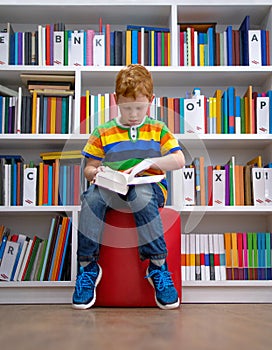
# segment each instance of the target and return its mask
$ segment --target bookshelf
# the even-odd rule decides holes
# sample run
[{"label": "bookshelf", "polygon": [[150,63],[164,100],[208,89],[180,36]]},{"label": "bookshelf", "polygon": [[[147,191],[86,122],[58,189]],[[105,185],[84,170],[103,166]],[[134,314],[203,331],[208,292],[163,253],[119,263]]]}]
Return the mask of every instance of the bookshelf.
[{"label": "bookshelf", "polygon": [[[150,25],[171,28],[171,65],[166,67],[148,66],[154,78],[155,94],[159,96],[175,96],[178,89],[180,96],[198,86],[210,97],[218,86],[224,89],[231,85],[236,87],[239,92],[244,92],[249,83],[261,91],[272,89],[272,66],[253,67],[245,66],[218,66],[192,67],[178,66],[178,22],[217,22],[218,30],[224,30],[228,24],[238,27],[245,15],[251,15],[251,25],[272,30],[272,0],[261,0],[254,4],[248,0],[230,1],[227,5],[222,1],[214,0],[207,5],[203,0],[193,2],[186,0],[181,2],[144,0],[125,2],[117,0],[113,5],[110,1],[89,2],[81,0],[76,3],[62,0],[45,2],[34,0],[14,1],[0,1],[0,24],[10,22],[15,30],[34,30],[38,24],[54,23],[61,21],[71,28],[77,29],[91,27],[96,29],[100,17],[114,29],[124,29],[127,24]],[[70,303],[76,274],[76,229],[80,207],[76,206],[62,207],[38,207],[33,208],[19,207],[0,207],[0,222],[10,224],[15,231],[22,226],[34,234],[33,225],[46,235],[48,231],[48,223],[51,217],[58,213],[69,213],[73,220],[72,242],[71,281],[65,282],[0,282],[0,303]],[[272,209],[250,206],[216,208],[200,206],[182,207],[177,191],[173,191],[172,207],[180,212],[182,218],[183,232],[221,232],[242,230],[246,231],[258,230],[272,231]],[[272,160],[272,135],[253,135],[249,134],[237,135],[208,134],[196,135],[177,135],[183,145],[187,163],[196,155],[202,154],[208,163],[226,162],[233,154],[237,155],[237,161],[244,163],[260,153],[267,162]],[[75,125],[79,126],[80,116],[80,98],[87,88],[91,88],[93,93],[105,93],[114,90],[114,77],[121,67],[117,66],[85,66],[77,67],[65,66],[61,67],[47,66],[0,66],[0,84],[16,89],[21,82],[20,73],[46,73],[71,74],[75,75],[75,107],[73,119]],[[272,281],[183,281],[183,302],[193,303],[202,302],[272,302],[271,289]],[[0,149],[11,154],[18,152],[27,160],[39,161],[39,153],[47,151],[60,151],[65,148],[80,149],[86,142],[88,135],[80,135],[76,126],[73,134],[0,134]],[[180,174],[177,170],[173,175],[173,188],[179,188]]]}]

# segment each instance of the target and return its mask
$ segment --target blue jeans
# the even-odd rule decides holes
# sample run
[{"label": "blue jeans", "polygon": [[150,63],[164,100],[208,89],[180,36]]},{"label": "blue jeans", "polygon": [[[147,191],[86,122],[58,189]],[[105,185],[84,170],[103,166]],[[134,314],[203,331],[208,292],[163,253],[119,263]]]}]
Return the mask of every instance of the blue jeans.
[{"label": "blue jeans", "polygon": [[168,255],[163,233],[163,227],[159,211],[159,208],[164,206],[164,196],[158,184],[142,184],[144,185],[130,186],[128,193],[125,195],[120,195],[114,192],[92,184],[81,196],[82,203],[79,220],[78,237],[78,248],[77,255],[78,261],[97,261],[99,258],[99,253],[105,222],[106,213],[108,209],[124,208],[125,205],[129,207],[134,217],[137,229],[138,237],[138,249],[141,260],[150,259],[164,259]]}]

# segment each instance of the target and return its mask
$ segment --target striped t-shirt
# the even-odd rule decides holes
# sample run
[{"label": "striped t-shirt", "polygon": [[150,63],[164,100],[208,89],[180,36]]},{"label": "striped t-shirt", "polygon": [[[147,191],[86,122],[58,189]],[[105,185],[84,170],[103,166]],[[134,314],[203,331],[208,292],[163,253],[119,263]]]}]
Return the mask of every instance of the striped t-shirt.
[{"label": "striped t-shirt", "polygon": [[[139,163],[143,160],[149,158],[160,157],[182,149],[181,148],[174,136],[163,122],[152,119],[146,116],[141,125],[131,126],[125,126],[118,122],[118,118],[113,119],[106,123],[97,127],[90,136],[82,152],[85,157],[103,161],[103,165],[108,166],[115,170],[123,171]],[[165,173],[161,170],[149,169],[142,176],[155,175]],[[167,182],[164,178],[160,184],[163,191],[166,197]]]}]

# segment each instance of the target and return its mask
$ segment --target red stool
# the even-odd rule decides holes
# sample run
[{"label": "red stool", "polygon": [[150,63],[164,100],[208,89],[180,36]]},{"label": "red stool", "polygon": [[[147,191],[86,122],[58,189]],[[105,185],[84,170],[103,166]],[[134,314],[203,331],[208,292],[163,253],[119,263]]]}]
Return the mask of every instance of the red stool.
[{"label": "red stool", "polygon": [[[137,242],[137,231],[132,213],[110,210],[107,214],[102,247],[101,245],[99,263],[102,268],[103,273],[101,281],[97,288],[97,297],[95,306],[128,307],[152,307],[157,306],[154,299],[154,289],[145,278],[146,272],[149,263],[148,259],[142,262],[139,257]],[[172,278],[181,300],[181,267],[180,263],[181,249],[181,221],[179,213],[172,209],[168,208],[164,208],[160,210],[168,252],[167,260],[169,271],[173,273]]]}]

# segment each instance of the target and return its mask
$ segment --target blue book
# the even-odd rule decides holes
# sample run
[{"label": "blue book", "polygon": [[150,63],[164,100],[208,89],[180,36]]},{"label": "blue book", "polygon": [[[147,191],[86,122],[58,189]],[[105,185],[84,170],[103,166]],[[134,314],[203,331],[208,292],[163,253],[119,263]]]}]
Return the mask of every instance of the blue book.
[{"label": "blue book", "polygon": [[133,64],[137,64],[138,62],[138,31],[136,30],[132,30],[131,33],[131,40],[132,44],[131,51],[132,49],[131,56],[131,63]]},{"label": "blue book", "polygon": [[241,98],[240,96],[236,96],[235,99],[235,133],[241,133]]},{"label": "blue book", "polygon": [[67,230],[63,252],[61,258],[60,269],[57,278],[58,282],[59,281],[61,280],[64,264],[66,256],[67,248],[68,246],[71,233],[71,231],[72,223],[71,218],[69,218]]},{"label": "blue book", "polygon": [[207,31],[208,49],[208,65],[210,66],[214,66],[215,56],[215,35],[214,28],[210,27]]},{"label": "blue book", "polygon": [[231,25],[226,28],[226,34],[227,40],[226,38],[227,44],[227,64],[228,66],[232,66],[233,64],[233,58],[232,51],[233,47],[232,32],[232,27]]},{"label": "blue book", "polygon": [[233,134],[235,133],[235,88],[232,86],[231,86],[227,89],[228,93],[228,133]]},{"label": "blue book", "polygon": [[272,90],[268,90],[267,93],[268,98],[269,96],[269,134],[272,134]]},{"label": "blue book", "polygon": [[261,54],[262,66],[266,66],[267,64],[267,45],[266,34],[266,30],[261,29]]},{"label": "blue book", "polygon": [[45,271],[48,259],[50,247],[52,239],[55,223],[56,219],[54,218],[52,218],[51,223],[48,239],[48,243],[47,243],[45,255],[42,268],[40,279],[40,281],[43,281],[44,279]]},{"label": "blue book", "polygon": [[241,62],[243,66],[248,66],[249,64],[249,48],[248,35],[248,31],[250,28],[250,16],[247,15],[243,20],[239,28],[242,51],[241,49],[242,57],[242,58]]},{"label": "blue book", "polygon": [[144,28],[145,31],[155,31],[166,32],[170,32],[170,29],[167,27],[158,27],[148,26],[132,25],[127,25],[127,30],[134,30],[141,31],[141,28]]},{"label": "blue book", "polygon": [[47,117],[48,101],[48,97],[46,96],[44,96],[43,114],[43,121],[42,126],[43,124],[43,129],[42,133],[45,134],[47,133]]},{"label": "blue book", "polygon": [[182,96],[180,99],[180,134],[184,134],[184,99]]},{"label": "blue book", "polygon": [[268,233],[265,233],[265,246],[266,264],[265,263],[266,270],[266,280],[270,280],[272,279],[271,270],[271,236],[270,232],[266,232]]},{"label": "blue book", "polygon": [[258,280],[265,280],[266,278],[266,274],[265,251],[265,233],[261,232],[258,232],[257,235],[257,243],[258,261],[258,270],[257,268],[258,274]]}]

